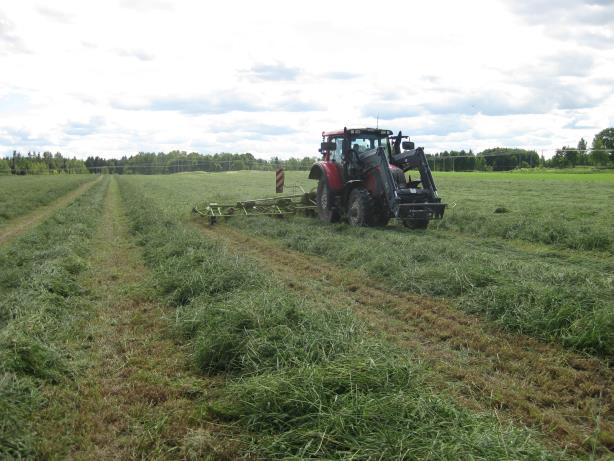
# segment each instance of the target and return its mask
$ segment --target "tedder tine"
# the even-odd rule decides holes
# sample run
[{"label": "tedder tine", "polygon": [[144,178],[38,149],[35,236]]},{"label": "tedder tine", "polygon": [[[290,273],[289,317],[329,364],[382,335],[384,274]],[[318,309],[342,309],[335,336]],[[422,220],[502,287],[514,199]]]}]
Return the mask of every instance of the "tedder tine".
[{"label": "tedder tine", "polygon": [[278,197],[267,198],[243,201],[232,204],[226,204],[210,203],[204,206],[194,206],[193,213],[208,218],[210,224],[215,224],[218,218],[224,217],[241,216],[280,216],[296,214],[298,213],[307,214],[315,212],[316,208],[316,203],[312,193],[300,193],[302,194],[285,195]]}]

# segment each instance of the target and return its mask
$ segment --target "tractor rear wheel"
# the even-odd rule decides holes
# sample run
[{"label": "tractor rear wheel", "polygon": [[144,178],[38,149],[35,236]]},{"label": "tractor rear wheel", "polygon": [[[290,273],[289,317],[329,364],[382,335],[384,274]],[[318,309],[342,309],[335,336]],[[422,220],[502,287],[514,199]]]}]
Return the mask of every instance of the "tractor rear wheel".
[{"label": "tractor rear wheel", "polygon": [[348,204],[348,219],[350,224],[354,226],[373,226],[375,222],[374,205],[373,199],[367,190],[363,187],[355,187],[350,194]]},{"label": "tractor rear wheel", "polygon": [[420,219],[416,220],[408,219],[404,219],[403,222],[404,226],[411,229],[427,229],[429,223],[429,219]]},{"label": "tractor rear wheel", "polygon": [[319,181],[316,194],[316,201],[319,218],[323,221],[331,223],[339,221],[339,213],[334,207],[334,196],[327,183],[326,179],[323,176]]}]

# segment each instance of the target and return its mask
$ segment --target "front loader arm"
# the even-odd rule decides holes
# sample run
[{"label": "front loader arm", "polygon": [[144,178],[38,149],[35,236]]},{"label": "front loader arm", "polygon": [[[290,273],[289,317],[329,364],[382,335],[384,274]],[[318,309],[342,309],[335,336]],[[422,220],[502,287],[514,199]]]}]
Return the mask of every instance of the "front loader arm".
[{"label": "front loader arm", "polygon": [[398,201],[397,185],[392,175],[387,157],[383,148],[379,147],[359,154],[359,160],[365,172],[369,172],[375,176],[378,185],[378,189],[382,191],[392,214],[396,216],[398,213],[399,199]]},{"label": "front loader arm", "polygon": [[405,172],[413,168],[417,168],[419,170],[423,188],[431,190],[434,194],[437,190],[437,189],[425,154],[423,148],[419,147],[418,148],[402,152],[392,156],[392,163],[400,168]]}]

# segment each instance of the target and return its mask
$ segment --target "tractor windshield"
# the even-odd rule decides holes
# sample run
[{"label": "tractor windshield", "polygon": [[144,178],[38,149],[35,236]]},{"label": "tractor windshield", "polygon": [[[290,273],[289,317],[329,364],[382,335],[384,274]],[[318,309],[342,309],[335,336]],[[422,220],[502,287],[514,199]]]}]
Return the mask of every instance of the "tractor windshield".
[{"label": "tractor windshield", "polygon": [[355,152],[360,153],[379,147],[383,147],[387,157],[389,153],[389,145],[388,136],[383,136],[379,134],[363,133],[361,134],[351,136],[351,147]]}]

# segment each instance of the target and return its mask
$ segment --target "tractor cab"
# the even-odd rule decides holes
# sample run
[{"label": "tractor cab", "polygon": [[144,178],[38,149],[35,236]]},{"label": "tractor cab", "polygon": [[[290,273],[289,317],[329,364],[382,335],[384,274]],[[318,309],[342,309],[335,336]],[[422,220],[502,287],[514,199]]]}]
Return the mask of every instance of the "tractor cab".
[{"label": "tractor cab", "polygon": [[[351,224],[367,226],[387,224],[390,218],[399,218],[406,226],[414,228],[426,228],[430,219],[442,218],[445,206],[438,197],[432,176],[422,148],[414,148],[413,142],[400,133],[396,136],[389,130],[374,128],[345,129],[322,133],[321,149],[322,160],[313,165],[309,178],[318,180],[316,200],[320,217],[326,221],[337,221],[345,217]],[[404,172],[417,168],[420,174],[420,180],[408,182]]]}]

